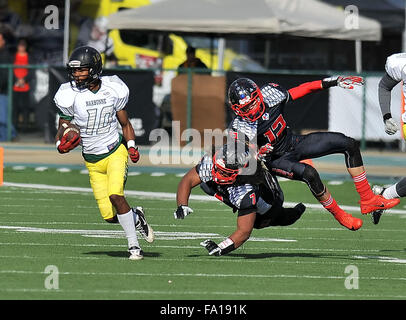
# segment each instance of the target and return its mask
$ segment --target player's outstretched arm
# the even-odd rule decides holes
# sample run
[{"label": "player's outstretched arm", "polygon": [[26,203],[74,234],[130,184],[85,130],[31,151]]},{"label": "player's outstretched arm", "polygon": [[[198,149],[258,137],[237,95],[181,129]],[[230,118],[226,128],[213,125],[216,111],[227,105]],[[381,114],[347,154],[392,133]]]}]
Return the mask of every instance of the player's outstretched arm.
[{"label": "player's outstretched arm", "polygon": [[190,195],[192,189],[201,183],[201,179],[197,173],[195,167],[191,168],[183,177],[180,182],[178,186],[176,198],[177,202],[177,208],[174,214],[175,219],[185,219],[183,218],[194,211],[188,207],[188,202]]},{"label": "player's outstretched arm", "polygon": [[311,93],[330,88],[336,86],[346,89],[352,89],[356,86],[363,85],[364,83],[364,78],[357,76],[333,76],[335,77],[330,77],[320,80],[313,81],[304,83],[296,87],[289,89],[288,91],[291,99],[295,100],[304,96]]},{"label": "player's outstretched arm", "polygon": [[340,87],[344,89],[354,89],[355,86],[360,86],[364,85],[364,81],[363,77],[357,76],[332,76],[334,77],[329,77],[322,80],[322,87],[323,89],[327,89],[331,87],[336,86]]},{"label": "player's outstretched arm", "polygon": [[308,94],[319,91],[323,89],[322,84],[322,80],[315,80],[317,81],[306,82],[296,87],[294,87],[288,90],[291,99],[294,100],[298,99]]},{"label": "player's outstretched arm", "polygon": [[208,250],[209,255],[213,255],[218,256],[227,254],[241,246],[244,242],[248,240],[252,231],[256,217],[256,213],[254,212],[241,216],[237,217],[237,230],[227,238],[217,245],[213,240],[207,239],[199,244],[204,247]]}]

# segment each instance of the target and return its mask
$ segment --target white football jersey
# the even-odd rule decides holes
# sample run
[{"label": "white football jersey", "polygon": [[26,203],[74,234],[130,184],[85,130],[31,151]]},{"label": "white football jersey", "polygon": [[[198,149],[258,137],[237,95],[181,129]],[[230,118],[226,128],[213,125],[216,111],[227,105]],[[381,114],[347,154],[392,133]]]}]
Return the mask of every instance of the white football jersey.
[{"label": "white football jersey", "polygon": [[77,125],[80,129],[81,143],[84,154],[100,155],[109,152],[116,146],[119,141],[118,121],[116,115],[116,113],[124,108],[128,102],[129,90],[127,86],[119,77],[115,76],[101,76],[101,85],[99,90],[95,94],[87,89],[79,91],[72,88],[69,82],[61,85],[54,97],[54,101],[61,113],[74,119],[71,122]]}]

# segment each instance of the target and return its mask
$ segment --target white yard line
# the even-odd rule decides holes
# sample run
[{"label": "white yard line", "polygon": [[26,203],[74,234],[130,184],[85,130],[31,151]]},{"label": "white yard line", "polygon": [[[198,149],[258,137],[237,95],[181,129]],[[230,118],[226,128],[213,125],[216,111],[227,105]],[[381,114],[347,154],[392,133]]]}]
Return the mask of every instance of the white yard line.
[{"label": "white yard line", "polygon": [[[405,260],[392,257],[366,256],[354,256],[354,259],[360,259],[356,261],[357,266],[362,265],[377,265],[377,263],[372,261],[378,261],[384,264],[397,265],[404,268]],[[268,259],[266,260],[260,261],[267,264],[291,264],[296,266],[303,265],[339,265],[348,266],[348,261],[321,261],[285,260],[275,260]],[[159,261],[191,263],[194,264],[198,262],[211,263],[218,264],[218,259],[214,258],[204,259],[200,259],[195,257],[191,258],[172,258],[152,257],[148,257],[148,260],[155,260]],[[61,259],[66,260],[109,260],[113,259],[106,254],[105,256],[84,257],[82,256],[66,256],[54,257],[55,260]],[[221,259],[221,263],[232,263],[234,264],[239,262],[248,263],[258,263],[257,259],[251,259],[253,260],[237,257],[230,256]],[[23,255],[19,256],[13,255],[0,255],[1,259],[29,259],[33,260],[44,259],[49,260],[49,256],[31,256]],[[269,252],[269,258],[273,258],[273,252]],[[127,260],[127,257],[122,256],[122,260]]]},{"label": "white yard line", "polygon": [[[224,273],[222,274],[214,273],[157,273],[135,272],[87,272],[83,271],[79,272],[73,271],[59,271],[59,275],[88,276],[120,276],[165,277],[182,277],[217,278],[228,278],[236,277],[241,279],[248,278],[259,278],[263,279],[272,278],[277,278],[281,279],[288,278],[313,279],[345,279],[347,275],[339,276],[309,275],[305,274],[231,274]],[[46,274],[42,271],[19,270],[0,270],[0,274]],[[360,280],[383,280],[402,281],[406,281],[406,277],[359,277]]]},{"label": "white yard line", "polygon": [[[77,192],[81,193],[86,192],[92,192],[91,188],[74,187],[60,186],[55,186],[40,184],[28,184],[20,183],[4,182],[4,186],[12,187],[25,188],[31,188],[45,190],[55,190]],[[160,192],[135,191],[131,190],[127,190],[125,195],[134,196],[145,198],[149,198],[165,200],[176,200],[176,193]],[[191,195],[189,199],[193,200],[218,202],[219,200],[213,197],[202,195]],[[340,206],[343,210],[360,212],[359,206],[347,206],[343,205]],[[387,210],[387,213],[393,214],[397,214],[406,215],[406,210],[394,209]],[[320,204],[315,204],[305,203],[307,208],[318,209],[324,209]],[[289,202],[285,202],[286,206],[293,206],[297,203]]]},{"label": "white yard line", "polygon": [[[10,242],[0,242],[0,245],[9,246],[59,246],[82,247],[101,247],[108,248],[106,247],[122,248],[126,246],[122,244],[104,244],[100,243],[86,244],[58,243],[44,243]],[[295,251],[328,252],[343,252],[347,253],[352,252],[356,253],[360,252],[367,253],[378,253],[382,251],[379,249],[349,249],[327,248],[318,248],[288,247],[277,247],[272,250],[278,250],[278,252],[289,251]],[[198,249],[196,248],[202,249],[202,247],[197,245],[178,245],[180,246],[172,245],[168,245],[148,244],[146,243],[141,246],[148,248],[166,248],[184,250],[185,248]],[[251,251],[249,252],[266,250],[268,251],[271,249],[268,247],[259,247],[244,247],[243,251]]]}]

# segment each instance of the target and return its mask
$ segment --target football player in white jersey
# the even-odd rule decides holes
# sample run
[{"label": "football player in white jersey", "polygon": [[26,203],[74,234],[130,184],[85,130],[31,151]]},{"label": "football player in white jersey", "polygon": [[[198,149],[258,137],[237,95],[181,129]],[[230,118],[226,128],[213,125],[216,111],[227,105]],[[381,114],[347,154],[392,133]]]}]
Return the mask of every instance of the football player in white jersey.
[{"label": "football player in white jersey", "polygon": [[[404,96],[406,98],[406,53],[399,53],[388,56],[385,67],[385,73],[379,83],[378,89],[379,103],[385,127],[385,132],[389,135],[395,134],[399,129],[397,122],[392,118],[391,111],[391,91],[399,82],[403,81],[402,88]],[[398,182],[386,188],[379,186],[374,186],[373,190],[376,194],[380,194],[387,199],[401,198],[406,196],[406,177]],[[379,223],[380,217],[384,210],[378,210],[371,214],[372,219],[375,224]],[[405,123],[406,123],[406,112],[401,115],[403,123]],[[406,137],[406,125],[404,124],[402,126],[404,137]]]},{"label": "football player in white jersey", "polygon": [[[200,244],[207,249],[210,255],[218,256],[227,254],[241,246],[244,242],[248,240],[253,229],[260,229],[271,226],[284,226],[294,224],[305,211],[305,207],[301,202],[292,208],[283,208],[284,195],[275,176],[255,163],[249,161],[256,158],[248,147],[230,143],[225,145],[216,152],[213,157],[207,154],[203,156],[199,164],[193,168],[183,177],[178,186],[177,195],[177,203],[178,207],[174,213],[175,219],[183,219],[193,211],[188,205],[191,189],[199,185],[208,194],[216,198],[232,208],[233,212],[237,212],[237,229],[228,237],[218,244],[209,239]],[[245,175],[249,163],[254,169],[251,175]]]},{"label": "football player in white jersey", "polygon": [[[76,147],[80,140],[82,148],[82,155],[89,173],[90,183],[101,214],[104,220],[111,223],[120,223],[125,232],[128,242],[128,248],[131,260],[139,260],[144,257],[138,241],[136,231],[137,229],[147,242],[154,241],[154,234],[152,229],[148,224],[142,207],[131,208],[124,196],[124,186],[126,181],[128,169],[128,155],[134,164],[140,159],[138,148],[135,143],[135,134],[125,109],[128,100],[129,90],[126,84],[117,76],[101,76],[102,70],[102,61],[101,56],[97,50],[88,46],[75,48],[70,57],[67,66],[70,81],[61,85],[54,98],[60,118],[58,132],[55,138],[57,149],[60,153],[66,153]],[[69,123],[75,124],[80,130],[80,139],[67,140],[60,134]],[[119,131],[118,124],[122,127],[122,135]]]}]

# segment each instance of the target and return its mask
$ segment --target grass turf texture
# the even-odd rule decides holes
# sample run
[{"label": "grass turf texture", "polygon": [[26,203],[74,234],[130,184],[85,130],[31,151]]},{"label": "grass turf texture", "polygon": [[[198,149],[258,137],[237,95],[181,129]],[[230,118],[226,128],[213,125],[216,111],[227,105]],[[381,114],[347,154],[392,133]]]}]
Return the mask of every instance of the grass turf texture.
[{"label": "grass turf texture", "polygon": [[[315,299],[406,299],[406,280],[404,273],[406,259],[405,242],[405,215],[390,213],[382,217],[380,225],[373,225],[369,216],[362,216],[365,225],[355,233],[342,227],[325,209],[308,208],[300,220],[288,227],[275,227],[253,231],[251,238],[244,246],[224,257],[211,257],[198,243],[208,238],[219,242],[235,230],[236,217],[226,206],[218,202],[191,200],[190,205],[195,212],[183,220],[175,220],[172,215],[176,205],[175,200],[127,196],[130,204],[144,207],[149,222],[156,232],[156,241],[151,244],[139,239],[146,256],[143,261],[129,261],[126,249],[127,242],[120,226],[102,222],[92,192],[67,192],[3,186],[0,190],[0,260],[0,299],[105,299],[170,300],[197,299],[212,300]],[[4,181],[82,187],[89,188],[88,176],[75,170],[69,173],[58,172],[53,168],[40,173],[33,169],[17,170],[5,168]],[[152,177],[149,173],[128,178],[126,190],[176,193],[177,184],[181,178],[171,174],[161,177]],[[354,206],[353,215],[362,217],[357,208],[358,196],[351,181],[338,185],[328,185],[329,189],[341,205]],[[317,204],[305,184],[297,182],[281,181],[286,201]],[[51,265],[59,270],[58,289],[46,289],[47,277],[52,274],[44,270]],[[200,188],[195,188],[192,194],[202,195]],[[358,271],[358,279],[353,278],[354,270]],[[404,209],[403,200],[397,209]]]}]

